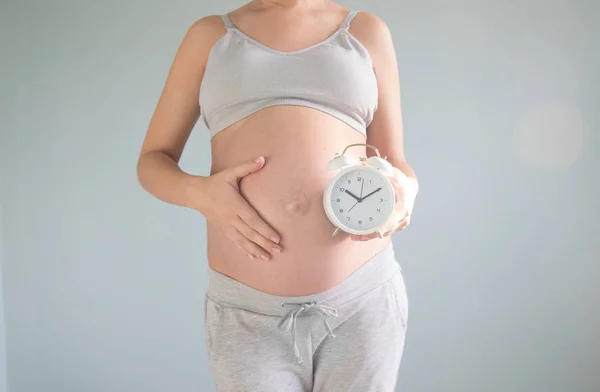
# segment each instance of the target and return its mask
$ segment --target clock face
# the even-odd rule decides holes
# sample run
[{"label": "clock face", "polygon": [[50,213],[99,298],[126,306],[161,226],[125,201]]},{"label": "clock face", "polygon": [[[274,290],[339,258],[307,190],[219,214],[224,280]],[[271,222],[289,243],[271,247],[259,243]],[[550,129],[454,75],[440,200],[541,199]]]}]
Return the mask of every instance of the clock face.
[{"label": "clock face", "polygon": [[393,189],[385,176],[374,169],[370,170],[363,167],[358,167],[347,171],[338,178],[333,185],[330,196],[330,203],[333,214],[344,226],[358,232],[374,231],[386,223],[393,211],[395,203]]}]

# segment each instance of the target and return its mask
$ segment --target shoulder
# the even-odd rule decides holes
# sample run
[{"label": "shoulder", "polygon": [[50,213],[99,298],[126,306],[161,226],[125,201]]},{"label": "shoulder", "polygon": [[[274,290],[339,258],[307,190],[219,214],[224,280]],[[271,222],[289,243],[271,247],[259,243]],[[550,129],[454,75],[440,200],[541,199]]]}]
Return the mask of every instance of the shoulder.
[{"label": "shoulder", "polygon": [[186,34],[186,38],[197,40],[208,40],[217,38],[225,33],[226,31],[223,21],[220,15],[208,15],[197,20],[192,24],[189,27]]},{"label": "shoulder", "polygon": [[379,16],[373,13],[368,12],[364,11],[357,11],[356,15],[351,23],[351,27],[357,30],[369,30],[375,35],[380,34],[389,33],[389,29],[385,21]]},{"label": "shoulder", "polygon": [[385,21],[379,16],[369,12],[359,11],[350,24],[349,32],[356,38],[370,51],[388,51],[392,45],[392,38],[390,30]]},{"label": "shoulder", "polygon": [[359,11],[350,24],[349,32],[366,48],[374,59],[384,57],[388,57],[394,55],[394,46],[390,29],[383,19],[377,15],[369,12]]},{"label": "shoulder", "polygon": [[219,15],[208,15],[197,20],[188,26],[187,30],[184,35],[180,45],[179,51],[186,58],[193,62],[202,61],[206,59],[210,50],[217,40],[227,33],[227,31],[221,18]]}]

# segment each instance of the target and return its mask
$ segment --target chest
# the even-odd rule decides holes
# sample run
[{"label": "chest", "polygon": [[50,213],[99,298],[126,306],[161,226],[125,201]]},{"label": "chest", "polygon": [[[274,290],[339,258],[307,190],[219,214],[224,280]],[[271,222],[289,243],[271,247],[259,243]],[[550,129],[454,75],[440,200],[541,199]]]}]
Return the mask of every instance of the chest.
[{"label": "chest", "polygon": [[293,95],[323,97],[329,97],[334,100],[345,99],[350,101],[359,100],[356,104],[368,106],[376,104],[377,98],[377,83],[368,52],[352,37],[345,34],[337,34],[315,45],[292,52],[281,52],[256,41],[240,35],[232,30],[211,50],[200,92],[218,101],[218,91],[236,91],[237,97],[254,96],[269,97],[279,93],[288,96]]}]

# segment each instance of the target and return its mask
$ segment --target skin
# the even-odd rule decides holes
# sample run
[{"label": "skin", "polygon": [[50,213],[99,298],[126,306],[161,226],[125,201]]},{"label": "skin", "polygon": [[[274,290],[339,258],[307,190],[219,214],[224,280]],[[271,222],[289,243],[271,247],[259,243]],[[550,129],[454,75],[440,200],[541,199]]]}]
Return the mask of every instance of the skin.
[{"label": "skin", "polygon": [[[353,19],[349,32],[363,44],[371,56],[379,88],[378,108],[365,136],[333,116],[314,109],[296,106],[275,106],[263,109],[231,125],[211,139],[212,161],[210,176],[198,176],[183,172],[178,163],[191,131],[200,116],[199,91],[210,49],[226,31],[220,18],[214,15],[201,18],[188,29],[175,57],[143,143],[137,167],[140,184],[150,193],[163,201],[195,210],[207,218],[208,264],[215,270],[261,291],[284,296],[307,295],[325,290],[341,282],[388,243],[391,233],[404,229],[409,223],[418,189],[416,175],[404,157],[399,77],[395,52],[389,29],[379,17],[362,11]],[[383,239],[376,236],[352,236],[343,232],[332,238],[333,225],[327,220],[322,204],[322,192],[335,174],[325,169],[328,161],[350,143],[366,143],[376,146],[395,168],[391,178],[397,194],[397,205]],[[236,27],[263,44],[280,51],[294,51],[321,42],[336,31],[349,10],[330,1],[316,0],[252,1],[230,13],[230,18]],[[371,150],[355,147],[354,153],[363,156],[372,154]]]}]

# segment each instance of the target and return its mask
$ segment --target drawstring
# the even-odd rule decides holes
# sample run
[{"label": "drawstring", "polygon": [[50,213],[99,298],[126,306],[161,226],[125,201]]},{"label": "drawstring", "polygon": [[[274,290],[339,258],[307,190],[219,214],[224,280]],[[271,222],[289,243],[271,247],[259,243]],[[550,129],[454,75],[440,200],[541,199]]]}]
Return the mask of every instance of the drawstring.
[{"label": "drawstring", "polygon": [[338,317],[338,313],[337,310],[329,306],[317,304],[316,301],[311,301],[304,303],[281,303],[282,308],[287,305],[296,307],[283,316],[279,322],[278,327],[291,331],[293,337],[294,353],[298,363],[302,363],[303,361],[297,346],[296,331],[296,321],[300,314],[311,309],[316,309],[324,322],[327,331],[329,336],[335,337],[331,328],[325,316],[334,317]]}]

